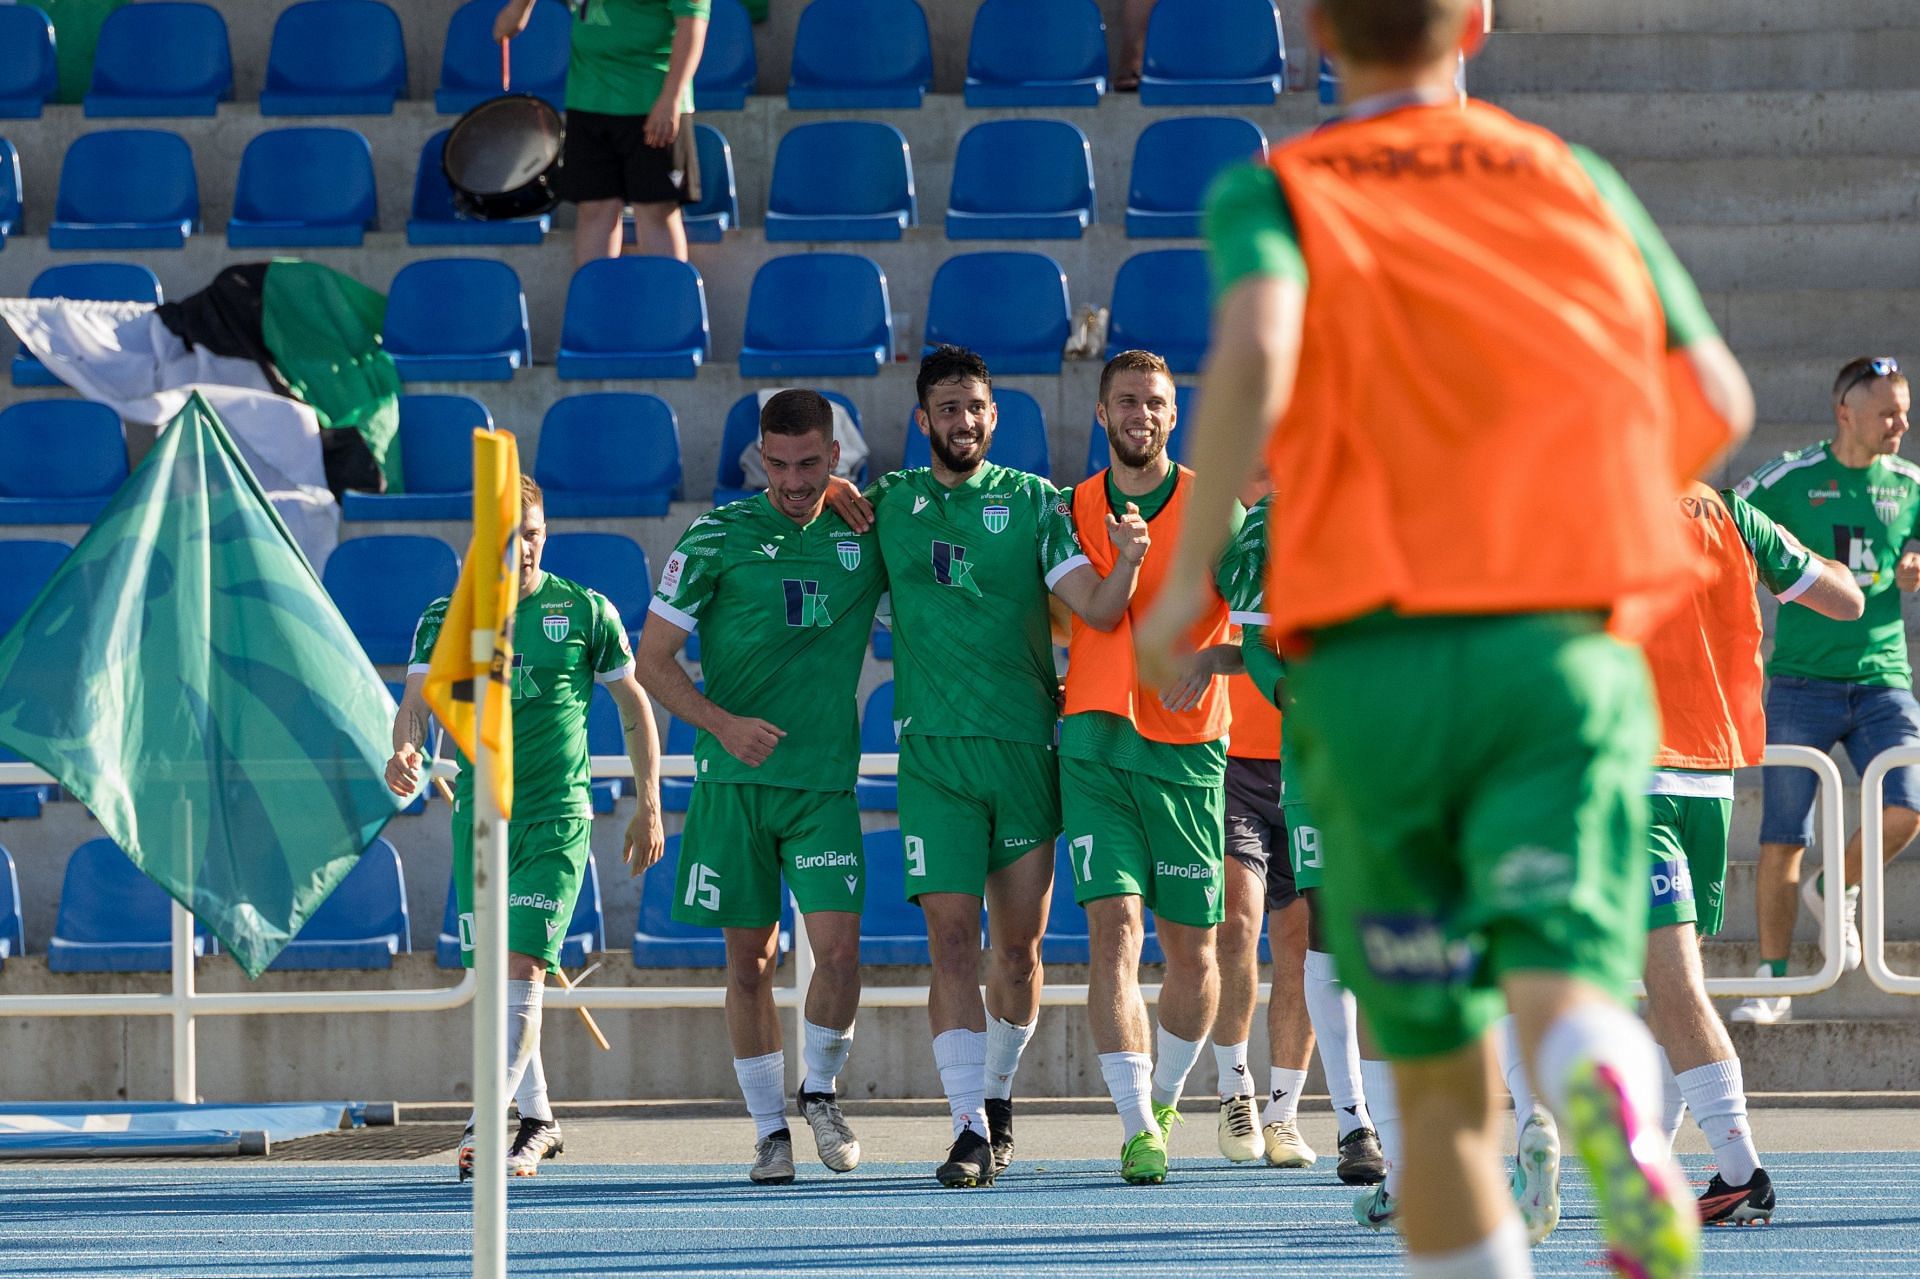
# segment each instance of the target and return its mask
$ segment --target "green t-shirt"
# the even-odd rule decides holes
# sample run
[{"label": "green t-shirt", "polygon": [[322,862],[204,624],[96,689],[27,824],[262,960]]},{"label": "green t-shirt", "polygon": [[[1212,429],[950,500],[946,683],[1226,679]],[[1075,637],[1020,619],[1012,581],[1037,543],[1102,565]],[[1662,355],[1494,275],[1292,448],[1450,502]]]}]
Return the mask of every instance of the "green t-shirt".
[{"label": "green t-shirt", "polygon": [[1270,622],[1265,599],[1270,494],[1247,511],[1244,521],[1222,555],[1216,573],[1216,587],[1230,607],[1230,620],[1242,626],[1242,651],[1247,676],[1264,698],[1278,706],[1277,690],[1285,674],[1284,663],[1272,647],[1262,641],[1263,630]]},{"label": "green t-shirt", "polygon": [[1920,523],[1920,466],[1897,456],[1879,456],[1865,468],[1846,467],[1833,458],[1830,441],[1789,453],[1759,468],[1734,491],[1808,547],[1829,548],[1831,556],[1852,571],[1865,596],[1865,615],[1853,621],[1834,620],[1803,608],[1782,610],[1778,619],[1773,652],[1768,664],[1768,674],[1903,688],[1911,687],[1911,675],[1900,595],[1894,583],[1894,565]]},{"label": "green t-shirt", "polygon": [[[571,109],[614,115],[643,116],[650,113],[662,89],[670,61],[676,20],[685,17],[708,20],[711,0],[567,0],[574,14],[564,105]],[[685,113],[694,109],[691,76],[680,105]]]},{"label": "green t-shirt", "polygon": [[[594,682],[611,683],[633,672],[633,657],[622,621],[613,605],[598,592],[545,572],[537,588],[518,604],[514,615],[512,688],[515,771],[512,825],[592,816],[586,722]],[[408,673],[426,673],[451,600],[444,596],[428,606],[416,627]],[[471,821],[472,772],[468,761],[456,751],[460,770],[455,784],[456,812]]]},{"label": "green t-shirt", "polygon": [[731,714],[765,720],[787,734],[757,769],[735,759],[705,730],[695,736],[697,782],[738,782],[814,791],[849,791],[855,788],[859,750],[857,689],[873,618],[887,581],[875,533],[857,534],[829,510],[802,528],[775,509],[764,493],[716,509],[692,522],[665,563],[650,611],[685,629],[699,632],[706,697]]},{"label": "green t-shirt", "polygon": [[1055,741],[1057,683],[1051,648],[1048,596],[1052,586],[1086,560],[1064,494],[1039,476],[988,463],[950,490],[926,468],[888,473],[869,489],[889,585],[894,635],[895,715],[901,735],[989,737],[1049,746]]}]

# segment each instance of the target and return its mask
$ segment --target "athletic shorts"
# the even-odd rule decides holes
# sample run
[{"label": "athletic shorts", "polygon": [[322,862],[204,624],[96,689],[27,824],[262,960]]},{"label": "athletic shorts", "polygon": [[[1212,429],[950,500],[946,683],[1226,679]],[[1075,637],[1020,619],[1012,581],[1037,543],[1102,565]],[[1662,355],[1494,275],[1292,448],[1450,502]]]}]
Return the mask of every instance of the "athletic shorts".
[{"label": "athletic shorts", "polygon": [[961,893],[984,898],[987,877],[1043,845],[1049,849],[1061,830],[1058,758],[1051,746],[978,737],[907,736],[899,743],[898,806],[905,859],[905,891],[909,901],[926,892]]},{"label": "athletic shorts", "polygon": [[[1862,774],[1874,757],[1893,747],[1920,744],[1920,707],[1909,689],[1775,675],[1769,680],[1766,697],[1767,742],[1805,745],[1824,752],[1841,743],[1856,772]],[[1763,811],[1760,842],[1805,847],[1812,843],[1814,804],[1819,782],[1810,770],[1795,766],[1763,769]],[[1886,776],[1883,804],[1920,811],[1920,768],[1907,766],[1892,769]]]},{"label": "athletic shorts", "polygon": [[1217,926],[1223,919],[1224,806],[1222,788],[1171,783],[1090,760],[1060,759],[1062,809],[1077,903],[1118,895],[1136,895],[1158,918],[1197,927]]},{"label": "athletic shorts", "polygon": [[1655,792],[1649,795],[1650,908],[1649,929],[1694,922],[1697,932],[1705,937],[1719,932],[1722,923],[1732,805],[1732,774],[1699,774],[1706,782],[1724,782],[1727,795],[1661,793],[1662,775],[1656,773]]},{"label": "athletic shorts", "polygon": [[1228,756],[1224,784],[1225,854],[1252,870],[1263,882],[1266,911],[1278,911],[1298,899],[1289,858],[1271,855],[1276,840],[1285,840],[1286,825],[1281,806],[1280,761],[1249,759]]},{"label": "athletic shorts", "polygon": [[697,783],[692,789],[682,835],[672,916],[675,921],[696,926],[758,928],[774,925],[780,917],[783,878],[803,915],[821,911],[862,913],[865,881],[861,822],[854,791],[822,792],[744,783]]},{"label": "athletic shorts", "polygon": [[1371,617],[1319,633],[1307,658],[1290,665],[1288,744],[1323,829],[1342,854],[1324,866],[1323,930],[1377,1040],[1390,1057],[1419,1058],[1452,1052],[1479,1037],[1506,1009],[1498,983],[1509,972],[1544,971],[1576,976],[1623,1000],[1643,964],[1647,914],[1648,764],[1659,742],[1648,674],[1640,650],[1611,638],[1598,615],[1565,612],[1468,617]]},{"label": "athletic shorts", "polygon": [[[546,822],[508,823],[508,951],[543,959],[550,968],[557,966],[590,858],[591,819],[573,818]],[[452,826],[453,875],[462,963],[467,967],[474,965],[472,820],[456,816]]]},{"label": "athletic shorts", "polygon": [[1321,889],[1324,879],[1320,830],[1315,823],[1297,768],[1286,755],[1281,767],[1282,809],[1288,844],[1288,861],[1294,889],[1299,893]]},{"label": "athletic shorts", "polygon": [[646,115],[616,115],[570,109],[566,110],[561,167],[557,176],[557,189],[562,198],[574,203],[617,198],[628,204],[690,203],[699,185],[691,116],[682,115],[679,128],[687,144],[656,148],[645,143]]}]

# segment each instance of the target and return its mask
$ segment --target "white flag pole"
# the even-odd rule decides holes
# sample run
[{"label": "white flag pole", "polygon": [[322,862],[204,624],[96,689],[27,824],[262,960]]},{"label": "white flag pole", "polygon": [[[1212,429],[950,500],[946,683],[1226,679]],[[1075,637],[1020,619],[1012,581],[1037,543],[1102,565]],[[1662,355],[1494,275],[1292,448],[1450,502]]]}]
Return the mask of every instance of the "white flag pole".
[{"label": "white flag pole", "polygon": [[[475,977],[473,1072],[476,1117],[473,1188],[473,1279],[505,1279],[507,1246],[505,1153],[506,997],[507,827],[498,810],[493,775],[497,760],[476,730],[473,836]],[[474,660],[482,670],[492,661],[494,636],[473,632]],[[474,680],[476,725],[483,723],[492,681],[482,676]]]}]

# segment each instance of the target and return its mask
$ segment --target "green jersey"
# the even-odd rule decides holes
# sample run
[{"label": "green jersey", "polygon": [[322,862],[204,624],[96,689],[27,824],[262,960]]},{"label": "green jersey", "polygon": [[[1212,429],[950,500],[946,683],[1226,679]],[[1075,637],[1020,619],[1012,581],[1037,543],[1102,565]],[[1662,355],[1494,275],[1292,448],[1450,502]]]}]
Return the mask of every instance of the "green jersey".
[{"label": "green jersey", "polygon": [[1783,602],[1792,602],[1820,576],[1820,561],[1792,534],[1732,490],[1721,490],[1720,496],[1726,504],[1736,529],[1754,561],[1758,579],[1767,590]]},{"label": "green jersey", "polygon": [[1216,588],[1229,607],[1231,621],[1240,625],[1264,625],[1267,621],[1264,596],[1267,561],[1269,496],[1260,499],[1247,513],[1239,529],[1223,552],[1216,569]]},{"label": "green jersey", "polygon": [[1049,746],[1055,741],[1057,679],[1052,656],[1048,599],[1051,588],[1075,568],[1089,563],[1080,545],[1066,498],[1048,480],[987,462],[953,489],[942,485],[927,467],[885,475],[869,490],[890,589],[895,646],[895,717],[902,735],[996,738]]},{"label": "green jersey", "polygon": [[[677,20],[683,17],[707,20],[710,12],[710,0],[568,0],[574,13],[564,103],[570,109],[615,115],[644,116],[651,111],[666,79]],[[691,76],[679,107],[685,113],[694,109]]]},{"label": "green jersey", "polygon": [[1808,547],[1827,553],[1852,571],[1866,598],[1864,617],[1851,621],[1832,620],[1803,608],[1783,610],[1778,619],[1774,648],[1768,667],[1769,674],[1883,686],[1910,688],[1911,674],[1900,597],[1894,581],[1894,566],[1920,521],[1920,466],[1893,455],[1878,456],[1865,468],[1843,466],[1833,457],[1830,440],[1787,454],[1761,467],[1734,491]]},{"label": "green jersey", "polygon": [[[515,769],[512,825],[592,816],[586,722],[594,682],[611,683],[632,673],[634,661],[623,623],[612,603],[596,591],[545,572],[536,588],[516,606],[513,627],[512,703]],[[408,674],[426,673],[451,600],[444,596],[428,606],[416,627]],[[471,816],[472,772],[468,761],[456,752],[460,768],[455,788],[456,812]]]},{"label": "green jersey", "polygon": [[697,782],[738,782],[814,791],[854,790],[859,754],[857,687],[877,605],[887,583],[875,533],[857,534],[829,510],[803,528],[779,512],[764,493],[716,509],[692,522],[665,563],[650,611],[684,629],[699,632],[706,696],[731,714],[764,720],[786,733],[767,760],[755,769],[733,758],[709,732],[696,733]]}]

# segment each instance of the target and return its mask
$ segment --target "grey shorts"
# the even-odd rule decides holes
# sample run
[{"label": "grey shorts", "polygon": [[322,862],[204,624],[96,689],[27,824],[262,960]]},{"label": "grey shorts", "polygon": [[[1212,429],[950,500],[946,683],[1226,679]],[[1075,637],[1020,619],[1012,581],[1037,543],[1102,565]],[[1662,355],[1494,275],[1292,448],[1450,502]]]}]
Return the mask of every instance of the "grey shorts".
[{"label": "grey shorts", "polygon": [[[1285,854],[1287,831],[1280,803],[1280,766],[1278,760],[1254,760],[1228,756],[1225,778],[1225,853],[1264,878],[1267,911],[1283,909],[1297,898],[1290,858]],[[1277,846],[1282,855],[1272,855]]]}]

